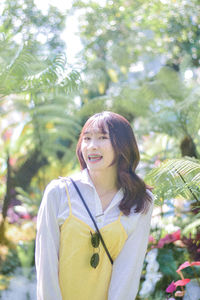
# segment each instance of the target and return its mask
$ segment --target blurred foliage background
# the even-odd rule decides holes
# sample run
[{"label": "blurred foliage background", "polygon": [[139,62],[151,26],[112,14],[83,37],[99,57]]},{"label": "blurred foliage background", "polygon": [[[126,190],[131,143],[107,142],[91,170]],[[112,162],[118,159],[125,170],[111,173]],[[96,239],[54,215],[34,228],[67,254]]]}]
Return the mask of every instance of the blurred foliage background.
[{"label": "blurred foliage background", "polygon": [[[75,153],[75,148],[81,127],[91,114],[104,110],[110,110],[121,114],[129,120],[137,137],[141,154],[141,161],[138,171],[154,189],[156,197],[151,237],[147,253],[156,248],[159,266],[155,272],[157,276],[147,279],[147,261],[142,274],[140,292],[137,299],[166,299],[166,286],[178,278],[175,271],[183,261],[200,261],[200,224],[199,220],[200,182],[200,11],[199,1],[166,0],[138,1],[127,0],[87,1],[73,1],[72,9],[63,11],[51,5],[45,13],[38,8],[33,0],[4,0],[0,6],[0,142],[0,205],[1,209],[0,226],[0,291],[8,288],[15,270],[21,267],[23,275],[31,281],[31,267],[34,267],[34,251],[35,225],[37,213],[45,186],[50,180],[59,176],[65,176],[79,169]],[[74,65],[68,63],[66,42],[61,38],[63,30],[71,30],[67,20],[74,14],[78,14],[78,32],[83,48],[77,55]],[[191,279],[190,286],[199,281],[199,268],[195,267],[187,275]],[[159,240],[177,231],[181,232],[179,238],[169,240],[160,247]],[[188,283],[183,299],[189,299],[190,291]],[[148,282],[144,293],[141,287]],[[169,261],[166,267],[164,261]]]}]

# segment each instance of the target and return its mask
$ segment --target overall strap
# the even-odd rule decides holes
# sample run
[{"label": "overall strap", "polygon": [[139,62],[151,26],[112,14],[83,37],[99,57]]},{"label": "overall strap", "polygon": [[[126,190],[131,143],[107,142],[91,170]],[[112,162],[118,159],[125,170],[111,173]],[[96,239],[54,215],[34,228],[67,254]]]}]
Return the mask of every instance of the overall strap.
[{"label": "overall strap", "polygon": [[118,218],[119,222],[121,218],[121,217],[123,214],[123,212],[121,210]]},{"label": "overall strap", "polygon": [[67,184],[65,181],[65,188],[67,196],[69,208],[69,215],[72,215],[72,211],[70,198],[68,189]]},{"label": "overall strap", "polygon": [[83,203],[90,217],[91,218],[98,233],[103,246],[109,259],[111,263],[112,265],[113,263],[113,261],[111,256],[106,246],[102,236],[96,223],[86,203],[79,189],[76,184],[71,177],[70,179],[72,182]]}]

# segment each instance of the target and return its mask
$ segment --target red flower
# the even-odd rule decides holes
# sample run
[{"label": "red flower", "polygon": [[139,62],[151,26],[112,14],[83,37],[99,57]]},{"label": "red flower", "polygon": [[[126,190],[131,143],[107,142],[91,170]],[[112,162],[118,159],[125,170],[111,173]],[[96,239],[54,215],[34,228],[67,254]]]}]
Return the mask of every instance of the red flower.
[{"label": "red flower", "polygon": [[174,242],[178,240],[180,240],[181,236],[181,231],[179,230],[171,234],[167,234],[164,238],[160,239],[157,245],[158,248],[163,248],[164,245],[167,244]]},{"label": "red flower", "polygon": [[31,218],[31,217],[28,213],[26,214],[21,215],[21,218],[24,219],[30,220]]},{"label": "red flower", "polygon": [[200,261],[196,261],[194,262],[193,263],[192,261],[191,266],[196,265],[196,266],[200,266]]}]

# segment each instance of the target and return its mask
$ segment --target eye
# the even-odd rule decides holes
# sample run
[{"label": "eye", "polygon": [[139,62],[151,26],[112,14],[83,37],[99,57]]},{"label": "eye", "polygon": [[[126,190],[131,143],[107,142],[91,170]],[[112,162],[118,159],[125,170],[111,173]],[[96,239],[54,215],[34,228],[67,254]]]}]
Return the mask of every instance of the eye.
[{"label": "eye", "polygon": [[100,139],[108,139],[108,136],[104,135],[100,136]]},{"label": "eye", "polygon": [[89,141],[91,138],[87,136],[86,136],[82,139],[85,141]]}]

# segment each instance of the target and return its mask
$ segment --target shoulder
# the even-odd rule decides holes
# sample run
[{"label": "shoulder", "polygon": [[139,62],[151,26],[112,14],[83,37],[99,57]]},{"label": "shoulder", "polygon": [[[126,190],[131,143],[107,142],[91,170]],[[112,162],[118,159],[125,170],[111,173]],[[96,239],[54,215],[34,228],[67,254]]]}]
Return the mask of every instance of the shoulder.
[{"label": "shoulder", "polygon": [[89,175],[87,169],[84,169],[84,170],[74,173],[67,177],[60,177],[61,180],[65,182],[70,191],[74,189],[72,180],[74,181],[81,190],[83,190],[87,189],[88,186],[93,186],[93,184]]},{"label": "shoulder", "polygon": [[122,216],[121,220],[128,235],[129,236],[135,232],[139,230],[148,231],[150,227],[151,223],[151,219],[152,211],[150,208],[147,213],[136,213],[133,211],[131,212],[129,216]]},{"label": "shoulder", "polygon": [[123,216],[123,218],[126,223],[127,224],[129,233],[131,233],[138,227],[136,226],[141,226],[145,228],[150,226],[152,213],[153,212],[154,202],[154,197],[153,193],[149,190],[147,190],[148,195],[151,197],[151,202],[149,202],[148,206],[145,212],[135,212],[135,206],[132,207],[129,215],[127,216]]},{"label": "shoulder", "polygon": [[154,205],[155,197],[151,190],[147,189],[147,193],[150,197],[151,201],[152,202],[148,203],[146,214],[145,212],[146,215],[151,217],[153,211]]},{"label": "shoulder", "polygon": [[42,197],[41,207],[45,207],[54,209],[56,210],[59,206],[62,201],[64,193],[65,193],[65,187],[66,183],[64,181],[59,178],[60,179],[54,179],[48,183],[44,191],[43,198]]},{"label": "shoulder", "polygon": [[64,181],[60,178],[58,179],[54,179],[48,183],[45,189],[44,194],[53,195],[59,194],[60,189],[62,189],[64,185]]},{"label": "shoulder", "polygon": [[71,180],[72,178],[75,182],[82,181],[85,179],[87,172],[87,170],[85,169],[81,171],[77,171],[65,177],[58,176],[60,177],[56,180],[61,180],[59,181],[64,182],[68,184],[72,183],[71,182]]},{"label": "shoulder", "polygon": [[71,178],[76,182],[81,181],[82,176],[82,172],[78,172],[66,177],[63,177],[59,176],[59,178],[55,179],[54,179],[51,181],[49,183],[46,187],[45,189],[45,193],[58,193],[62,190],[65,189],[66,185],[69,186],[72,184]]},{"label": "shoulder", "polygon": [[150,189],[146,189],[146,192],[148,195],[148,197],[149,195],[152,200],[152,203],[154,203],[155,196],[154,195]]},{"label": "shoulder", "polygon": [[84,172],[80,171],[82,172],[77,172],[70,175],[71,176],[63,177],[59,177],[59,179],[57,180],[53,180],[58,182],[55,183],[56,186],[56,183],[59,189],[63,189],[63,186],[66,190],[66,188],[70,190],[73,185],[72,179],[75,183],[83,182],[82,181],[82,176],[83,178],[82,173]]}]

